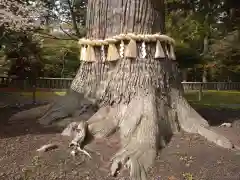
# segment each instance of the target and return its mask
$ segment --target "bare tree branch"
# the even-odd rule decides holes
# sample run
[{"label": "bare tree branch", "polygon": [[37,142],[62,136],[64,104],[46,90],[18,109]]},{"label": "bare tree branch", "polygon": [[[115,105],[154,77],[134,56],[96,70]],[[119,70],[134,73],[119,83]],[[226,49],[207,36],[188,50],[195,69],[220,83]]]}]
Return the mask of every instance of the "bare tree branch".
[{"label": "bare tree branch", "polygon": [[71,35],[66,31],[63,29],[61,25],[60,24],[60,28],[66,35],[75,40],[78,40],[78,38],[76,38]]},{"label": "bare tree branch", "polygon": [[48,33],[42,32],[38,32],[41,37],[52,39],[59,40],[78,40],[76,39],[71,38],[73,37],[69,38],[64,38],[58,37]]},{"label": "bare tree branch", "polygon": [[71,1],[69,0],[67,0],[67,1],[69,8],[72,22],[74,30],[76,34],[80,39],[81,35],[81,34],[77,25],[76,16],[76,15],[73,8],[75,7],[71,5]]}]

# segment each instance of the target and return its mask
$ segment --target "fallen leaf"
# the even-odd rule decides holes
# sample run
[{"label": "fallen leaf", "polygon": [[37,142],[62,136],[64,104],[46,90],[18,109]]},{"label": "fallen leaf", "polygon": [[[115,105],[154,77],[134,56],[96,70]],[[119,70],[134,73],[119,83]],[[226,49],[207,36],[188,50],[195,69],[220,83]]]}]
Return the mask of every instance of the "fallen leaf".
[{"label": "fallen leaf", "polygon": [[177,178],[173,176],[168,177],[168,180],[177,180]]}]

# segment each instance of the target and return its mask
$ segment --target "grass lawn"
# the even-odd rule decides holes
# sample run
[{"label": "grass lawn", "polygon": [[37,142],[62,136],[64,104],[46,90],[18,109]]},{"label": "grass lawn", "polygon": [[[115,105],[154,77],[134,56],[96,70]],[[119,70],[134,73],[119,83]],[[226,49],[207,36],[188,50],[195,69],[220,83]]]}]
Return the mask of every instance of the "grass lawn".
[{"label": "grass lawn", "polygon": [[189,102],[193,105],[198,106],[217,108],[223,108],[240,109],[240,91],[203,91],[203,96],[201,101],[198,100],[198,91],[190,91],[192,92],[187,92],[186,91],[185,96]]},{"label": "grass lawn", "polygon": [[[56,91],[50,92],[43,92],[37,91],[36,93],[36,97],[40,98],[43,97],[53,96],[54,95],[63,96],[67,93],[63,91],[61,92]],[[30,92],[21,92],[21,95],[26,96],[32,96],[32,93]]]},{"label": "grass lawn", "polygon": [[[201,101],[198,100],[198,91],[191,91],[185,93],[185,96],[190,103],[191,104],[196,107],[206,107],[210,108],[239,109],[240,111],[240,91],[203,91],[203,96]],[[42,92],[38,91],[37,93],[36,91],[36,96],[37,100],[40,99],[44,99],[56,96],[64,96],[66,92],[62,91],[63,92],[58,91],[52,92]],[[32,98],[32,93],[30,92],[12,92],[13,95],[19,95]],[[0,95],[5,96],[6,96],[5,93],[0,92]]]}]

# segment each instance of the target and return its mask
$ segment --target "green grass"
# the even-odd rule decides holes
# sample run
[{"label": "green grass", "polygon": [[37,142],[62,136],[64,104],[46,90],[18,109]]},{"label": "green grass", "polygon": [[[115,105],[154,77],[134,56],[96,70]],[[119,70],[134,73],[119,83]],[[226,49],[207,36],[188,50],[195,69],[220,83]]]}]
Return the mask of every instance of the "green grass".
[{"label": "green grass", "polygon": [[[203,96],[201,101],[198,100],[198,91],[190,91],[192,92],[187,92],[186,91],[185,96],[190,103],[190,104],[203,107],[222,108],[222,107],[226,108],[235,109],[240,109],[240,91],[203,91]],[[236,105],[238,106],[235,106]]]},{"label": "green grass", "polygon": [[[186,92],[185,95],[186,99],[190,102],[190,104],[196,107],[202,107],[222,109],[235,109],[240,110],[240,91],[203,91],[203,96],[201,101],[198,100],[198,91],[192,91],[190,92]],[[37,99],[38,99],[54,96],[63,96],[67,93],[63,91],[47,92],[43,92],[37,91],[36,94]],[[18,94],[31,97],[33,93],[29,92],[16,92],[13,94]],[[5,94],[1,93],[0,94],[4,95]]]},{"label": "green grass", "polygon": [[[37,91],[36,93],[36,97],[44,97],[56,95],[61,96],[63,96],[67,93],[63,91],[61,92],[56,91],[50,92],[43,92]],[[32,96],[32,92],[20,92],[21,95],[26,96]]]}]

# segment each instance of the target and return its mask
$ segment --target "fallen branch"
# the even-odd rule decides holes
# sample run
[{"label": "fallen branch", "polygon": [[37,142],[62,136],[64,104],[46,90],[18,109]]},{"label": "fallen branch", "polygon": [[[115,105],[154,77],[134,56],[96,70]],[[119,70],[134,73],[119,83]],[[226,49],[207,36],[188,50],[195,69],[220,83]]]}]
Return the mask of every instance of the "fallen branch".
[{"label": "fallen branch", "polygon": [[228,127],[228,128],[232,127],[232,124],[230,123],[223,123],[218,127]]},{"label": "fallen branch", "polygon": [[80,153],[81,152],[86,155],[91,159],[92,158],[90,154],[85,150],[79,147],[77,147],[77,149]]},{"label": "fallen branch", "polygon": [[41,148],[37,149],[37,152],[46,152],[50,150],[58,148],[58,145],[56,144],[46,144],[48,145],[43,145]]}]

